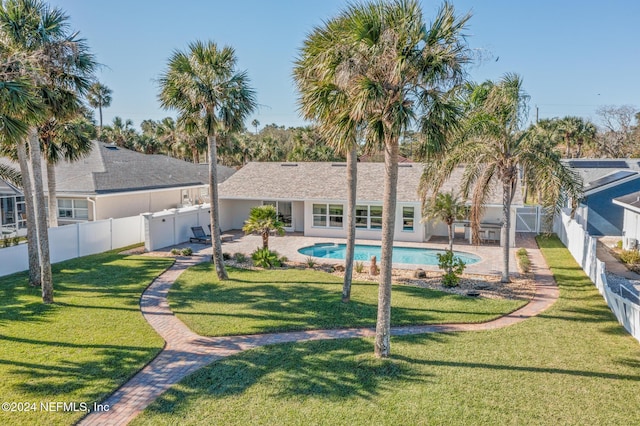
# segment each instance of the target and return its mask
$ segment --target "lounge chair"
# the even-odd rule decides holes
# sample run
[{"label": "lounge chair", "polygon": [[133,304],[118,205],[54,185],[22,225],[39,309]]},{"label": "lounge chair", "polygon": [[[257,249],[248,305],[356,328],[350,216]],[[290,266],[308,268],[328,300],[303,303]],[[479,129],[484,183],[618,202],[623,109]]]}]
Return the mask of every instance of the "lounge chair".
[{"label": "lounge chair", "polygon": [[201,226],[194,226],[196,227],[191,227],[192,232],[194,236],[190,238],[189,242],[195,243],[211,244],[211,239],[209,235],[206,234]]},{"label": "lounge chair", "polygon": [[[223,234],[221,230],[220,229],[221,240],[222,242],[229,241],[233,241],[234,237],[234,235],[232,234]],[[211,226],[210,224],[208,225],[209,231],[211,234]]]}]

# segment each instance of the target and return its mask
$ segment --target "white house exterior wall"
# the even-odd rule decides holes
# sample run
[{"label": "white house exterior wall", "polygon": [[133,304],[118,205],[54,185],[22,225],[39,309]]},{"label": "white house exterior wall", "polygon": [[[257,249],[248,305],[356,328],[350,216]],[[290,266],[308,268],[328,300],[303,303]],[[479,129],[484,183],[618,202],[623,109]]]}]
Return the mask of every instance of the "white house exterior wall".
[{"label": "white house exterior wall", "polygon": [[628,209],[624,209],[624,213],[623,232],[625,238],[634,238],[640,242],[640,214]]},{"label": "white house exterior wall", "polygon": [[[192,187],[190,188],[175,188],[164,190],[143,191],[131,193],[99,195],[95,197],[96,205],[96,218],[93,220],[98,220],[131,216],[146,212],[155,212],[178,207],[183,201],[182,196],[185,189],[190,200],[198,200],[201,187]],[[89,208],[91,218],[92,212],[92,207],[90,203]]]},{"label": "white house exterior wall", "polygon": [[[314,237],[341,238],[346,238],[347,207],[344,201],[318,200],[304,202],[304,235]],[[424,241],[424,236],[423,225],[420,221],[420,203],[398,203],[396,207],[396,217],[394,237],[394,241],[416,242],[420,242]],[[339,204],[343,205],[343,223],[345,224],[342,228],[318,227],[313,227],[313,204]],[[414,207],[414,231],[403,231],[402,207]],[[356,238],[360,239],[381,240],[381,230],[356,229]],[[371,203],[358,201],[358,205],[382,205],[379,203]]]}]

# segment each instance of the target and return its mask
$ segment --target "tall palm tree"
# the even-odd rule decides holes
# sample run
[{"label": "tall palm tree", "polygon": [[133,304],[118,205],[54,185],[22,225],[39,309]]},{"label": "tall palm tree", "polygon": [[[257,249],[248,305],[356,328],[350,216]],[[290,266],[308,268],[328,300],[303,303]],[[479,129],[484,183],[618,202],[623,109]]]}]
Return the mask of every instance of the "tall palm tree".
[{"label": "tall palm tree", "polygon": [[[46,119],[68,117],[69,100],[84,95],[91,82],[96,63],[83,40],[79,38],[77,33],[69,31],[68,18],[60,9],[51,8],[40,0],[7,0],[0,7],[0,36],[1,50],[7,54],[19,54],[28,55],[29,77],[45,107]],[[44,193],[41,172],[42,159],[37,127],[32,123],[27,136],[33,176],[34,206],[32,217],[28,219],[28,225],[36,229],[37,241],[40,260],[42,295],[44,303],[53,303],[53,285],[49,253],[48,230],[45,216],[39,213],[44,211]],[[18,156],[22,156],[26,148],[23,143],[18,143]],[[21,173],[26,174],[27,170],[21,160]]]},{"label": "tall palm tree", "polygon": [[459,196],[452,192],[437,192],[431,197],[423,200],[424,207],[423,210],[423,215],[425,219],[438,219],[444,222],[448,227],[449,251],[453,251],[454,234],[453,229],[455,221],[459,220],[466,219],[468,215],[468,209],[465,203],[461,200]]},{"label": "tall palm tree", "polygon": [[91,151],[93,147],[90,137],[91,129],[91,124],[81,117],[75,119],[67,122],[59,122],[52,118],[43,125],[39,127],[39,134],[46,163],[48,194],[49,227],[58,227],[57,213],[58,209],[57,205],[55,165],[59,163],[63,159],[69,162],[75,162],[88,155]]},{"label": "tall palm tree", "polygon": [[343,19],[328,21],[324,27],[315,29],[306,40],[294,70],[294,76],[301,95],[299,101],[301,111],[304,117],[316,121],[320,133],[335,151],[346,155],[347,193],[347,241],[345,259],[345,270],[342,294],[342,301],[346,303],[350,300],[355,248],[356,226],[355,214],[357,194],[357,140],[358,128],[363,119],[363,115],[351,110],[353,100],[349,98],[349,79],[343,79],[345,67],[341,65],[340,58],[351,46],[343,41],[347,29],[342,27]]},{"label": "tall palm tree", "polygon": [[253,119],[251,123],[251,124],[255,129],[255,133],[257,136],[258,132],[258,127],[260,124],[260,123],[257,119]]},{"label": "tall palm tree", "polygon": [[97,108],[99,112],[99,135],[101,134],[103,126],[103,118],[102,109],[110,106],[112,99],[111,95],[113,91],[106,86],[98,82],[91,85],[87,93],[87,100],[89,104],[92,108]]},{"label": "tall palm tree", "polygon": [[230,47],[219,48],[213,41],[205,42],[197,41],[190,44],[187,52],[175,51],[169,60],[168,68],[160,78],[160,100],[163,107],[179,110],[181,114],[189,116],[200,113],[203,117],[203,127],[206,131],[209,156],[209,175],[210,197],[212,206],[211,211],[213,258],[219,279],[228,279],[227,273],[224,267],[220,234],[217,167],[217,136],[221,130],[238,130],[242,128],[246,118],[256,107],[255,93],[249,86],[249,80],[246,72],[237,72],[235,51]]},{"label": "tall palm tree", "polygon": [[130,149],[134,149],[136,134],[133,122],[130,118],[125,120],[118,116],[114,117],[110,126],[104,126],[104,133],[101,133],[102,138],[115,144]]},{"label": "tall palm tree", "polygon": [[489,82],[471,87],[467,116],[458,138],[440,157],[426,164],[421,185],[421,192],[428,188],[439,189],[457,166],[462,165],[464,170],[461,188],[463,197],[473,196],[470,214],[474,236],[477,236],[486,200],[496,184],[502,189],[502,219],[501,238],[503,254],[502,282],[509,282],[509,265],[511,217],[510,212],[521,168],[526,170],[525,177],[530,185],[554,195],[553,203],[559,202],[560,189],[565,189],[575,200],[579,195],[581,184],[577,176],[561,162],[559,153],[547,142],[543,142],[529,131],[524,131],[520,129],[526,118],[528,95],[524,92],[520,76],[509,74],[497,83]]},{"label": "tall palm tree", "polygon": [[432,24],[427,27],[419,3],[414,0],[379,1],[351,5],[335,19],[344,40],[337,43],[347,47],[342,55],[336,58],[351,107],[350,116],[364,122],[362,130],[366,141],[384,152],[385,162],[381,266],[375,345],[375,356],[388,357],[390,353],[390,327],[392,255],[396,210],[399,141],[403,134],[415,124],[425,135],[425,139],[434,151],[444,142],[444,131],[457,120],[457,109],[442,101],[442,96],[462,80],[463,66],[469,59],[462,32],[469,16],[456,17],[452,5],[444,3]]}]

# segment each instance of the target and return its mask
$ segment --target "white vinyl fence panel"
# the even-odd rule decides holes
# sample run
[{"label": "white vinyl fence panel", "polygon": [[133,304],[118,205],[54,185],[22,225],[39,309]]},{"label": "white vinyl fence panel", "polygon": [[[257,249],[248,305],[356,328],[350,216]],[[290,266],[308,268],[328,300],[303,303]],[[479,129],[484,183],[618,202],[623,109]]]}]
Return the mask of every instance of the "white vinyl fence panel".
[{"label": "white vinyl fence panel", "polygon": [[596,239],[588,234],[583,226],[569,216],[569,211],[565,209],[556,219],[554,228],[557,235],[569,250],[574,258],[596,286],[621,325],[635,338],[640,341],[640,305],[635,301],[621,296],[608,285],[605,266],[596,256]]},{"label": "white vinyl fence panel", "polygon": [[151,251],[189,241],[192,236],[191,226],[201,226],[206,233],[209,233],[208,225],[210,224],[210,208],[209,204],[172,209],[160,212],[143,214],[144,219],[145,251]]},{"label": "white vinyl fence panel", "polygon": [[[72,225],[67,225],[49,229],[49,242],[51,258],[51,262],[55,263],[74,258],[99,253],[113,249],[144,242],[143,221],[142,215],[131,217],[79,223]],[[0,248],[0,277],[28,269],[28,261],[27,244],[5,248]]]}]

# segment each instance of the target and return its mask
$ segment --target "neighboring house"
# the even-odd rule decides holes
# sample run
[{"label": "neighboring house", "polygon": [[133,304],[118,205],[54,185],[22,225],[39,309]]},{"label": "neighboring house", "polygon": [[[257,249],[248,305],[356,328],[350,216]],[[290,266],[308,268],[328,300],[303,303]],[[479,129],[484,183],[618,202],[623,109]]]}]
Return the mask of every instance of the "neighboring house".
[{"label": "neighboring house", "polygon": [[623,229],[624,210],[622,206],[613,203],[614,198],[620,197],[640,190],[640,159],[573,159],[564,161],[582,177],[584,186],[584,196],[578,205],[577,214],[579,220],[585,224],[590,235],[595,236],[621,236]]},{"label": "neighboring house", "polygon": [[7,182],[0,180],[0,225],[1,233],[0,237],[12,234],[18,230],[26,228],[24,196],[20,190]]},{"label": "neighboring house", "polygon": [[[274,205],[285,223],[285,230],[301,232],[306,236],[346,238],[347,183],[345,163],[316,162],[280,163],[257,163],[249,163],[219,186],[221,230],[241,229],[252,207],[267,204]],[[422,172],[422,165],[411,163],[399,164],[398,192],[397,197],[395,241],[426,241],[432,236],[447,236],[447,227],[442,223],[421,223],[421,202],[417,192]],[[384,180],[384,163],[359,163],[356,214],[357,238],[377,240],[381,239]],[[495,189],[487,203],[483,222],[487,229],[487,237],[496,240],[500,239],[499,224],[502,208],[502,190]],[[459,190],[463,170],[458,167],[441,191]],[[515,209],[523,204],[519,186],[513,203],[511,219],[515,230]]]},{"label": "neighboring house", "polygon": [[[195,164],[163,155],[147,155],[102,142],[94,141],[94,148],[88,156],[75,162],[60,162],[56,167],[56,193],[58,200],[58,218],[61,225],[79,222],[131,216],[146,212],[154,212],[186,205],[208,202],[208,166],[204,164]],[[217,169],[219,182],[223,181],[234,173],[234,169],[219,165]],[[46,189],[46,173],[44,173],[45,180],[44,184]]]},{"label": "neighboring house", "polygon": [[622,233],[623,237],[623,247],[626,249],[630,249],[637,248],[640,241],[640,192],[637,192],[613,199],[613,204],[621,207],[624,209],[623,218],[623,229]]}]

